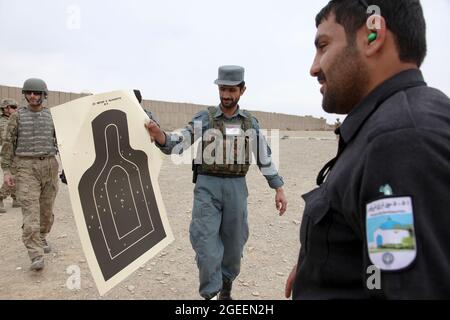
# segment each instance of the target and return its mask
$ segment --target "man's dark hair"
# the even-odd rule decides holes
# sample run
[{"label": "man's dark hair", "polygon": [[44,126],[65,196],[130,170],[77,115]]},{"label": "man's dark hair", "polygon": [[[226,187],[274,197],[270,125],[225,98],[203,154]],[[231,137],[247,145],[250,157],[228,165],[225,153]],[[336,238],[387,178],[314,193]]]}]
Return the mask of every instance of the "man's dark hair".
[{"label": "man's dark hair", "polygon": [[237,86],[240,88],[241,91],[245,86],[245,81],[244,81],[242,82]]},{"label": "man's dark hair", "polygon": [[319,13],[316,17],[316,28],[333,13],[336,18],[336,22],[344,27],[349,45],[355,45],[356,33],[366,22],[368,17],[366,4],[371,5],[375,5],[379,7],[382,15],[386,21],[387,28],[394,34],[397,48],[399,53],[399,57],[402,62],[410,62],[415,63],[420,67],[424,60],[427,52],[426,33],[426,25],[420,0],[368,0],[364,1],[358,0],[331,0]]}]

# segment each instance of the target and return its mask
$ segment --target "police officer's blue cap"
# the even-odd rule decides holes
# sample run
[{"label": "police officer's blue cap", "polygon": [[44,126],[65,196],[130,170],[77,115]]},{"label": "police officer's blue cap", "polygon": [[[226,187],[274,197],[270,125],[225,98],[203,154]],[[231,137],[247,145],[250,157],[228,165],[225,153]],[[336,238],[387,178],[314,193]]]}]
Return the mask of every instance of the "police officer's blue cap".
[{"label": "police officer's blue cap", "polygon": [[223,86],[236,86],[244,82],[244,76],[245,70],[243,67],[230,65],[228,66],[222,66],[219,68],[218,75],[218,79],[214,82],[216,85]]}]

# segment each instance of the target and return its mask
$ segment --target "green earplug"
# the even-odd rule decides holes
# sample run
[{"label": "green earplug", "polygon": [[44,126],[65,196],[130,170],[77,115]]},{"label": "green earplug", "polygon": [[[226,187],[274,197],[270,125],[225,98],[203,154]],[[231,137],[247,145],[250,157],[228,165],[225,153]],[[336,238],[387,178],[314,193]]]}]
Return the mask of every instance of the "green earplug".
[{"label": "green earplug", "polygon": [[372,33],[368,36],[369,43],[370,43],[376,40],[377,38],[377,33],[374,32]]}]

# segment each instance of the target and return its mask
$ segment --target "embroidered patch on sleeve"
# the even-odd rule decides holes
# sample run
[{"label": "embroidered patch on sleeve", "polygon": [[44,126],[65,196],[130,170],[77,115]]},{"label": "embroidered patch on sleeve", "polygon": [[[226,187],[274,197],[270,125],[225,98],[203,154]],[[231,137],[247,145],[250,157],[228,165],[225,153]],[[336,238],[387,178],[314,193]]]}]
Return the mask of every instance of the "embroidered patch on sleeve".
[{"label": "embroidered patch on sleeve", "polygon": [[367,204],[366,209],[366,233],[369,257],[372,263],[381,270],[392,271],[400,270],[406,268],[415,260],[417,252],[416,240],[414,227],[413,206],[412,198],[407,196],[405,197],[386,197]]}]

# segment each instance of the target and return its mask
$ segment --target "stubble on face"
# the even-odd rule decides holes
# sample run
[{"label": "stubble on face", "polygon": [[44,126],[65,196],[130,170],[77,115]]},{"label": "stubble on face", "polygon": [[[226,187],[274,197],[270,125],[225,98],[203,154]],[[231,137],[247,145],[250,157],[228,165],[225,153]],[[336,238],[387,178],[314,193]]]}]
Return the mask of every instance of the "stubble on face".
[{"label": "stubble on face", "polygon": [[356,45],[348,45],[341,53],[337,55],[330,67],[325,73],[323,69],[317,77],[326,81],[326,89],[323,96],[322,106],[325,111],[329,113],[348,114],[363,98],[368,85],[369,75],[368,71],[362,60]]},{"label": "stubble on face", "polygon": [[231,109],[235,108],[238,104],[239,102],[239,98],[236,99],[228,98],[227,99],[221,98],[221,103],[223,107],[227,109]]}]

